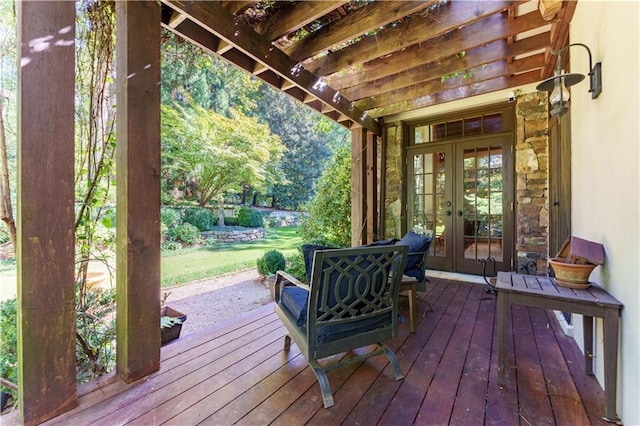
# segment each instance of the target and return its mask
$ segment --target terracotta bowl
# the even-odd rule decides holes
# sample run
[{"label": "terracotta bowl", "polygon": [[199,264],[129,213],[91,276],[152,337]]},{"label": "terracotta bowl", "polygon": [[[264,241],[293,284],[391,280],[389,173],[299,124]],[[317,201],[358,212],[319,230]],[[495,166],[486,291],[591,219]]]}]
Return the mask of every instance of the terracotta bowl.
[{"label": "terracotta bowl", "polygon": [[565,258],[548,258],[549,265],[554,269],[557,284],[564,287],[584,289],[590,287],[589,278],[590,274],[597,265],[593,264],[573,264],[565,263]]}]

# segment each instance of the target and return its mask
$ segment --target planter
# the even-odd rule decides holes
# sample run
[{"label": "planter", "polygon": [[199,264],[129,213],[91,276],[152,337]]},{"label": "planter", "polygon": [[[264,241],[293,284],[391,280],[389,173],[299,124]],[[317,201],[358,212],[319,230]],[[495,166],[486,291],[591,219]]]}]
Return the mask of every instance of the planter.
[{"label": "planter", "polygon": [[597,265],[593,264],[579,264],[565,263],[565,258],[548,258],[549,265],[553,268],[555,274],[557,285],[565,287],[579,289],[584,289],[590,287],[589,278],[590,274]]},{"label": "planter", "polygon": [[187,320],[187,316],[169,307],[163,307],[161,310],[161,316],[166,316],[179,319],[181,323],[177,323],[169,327],[161,328],[161,345],[164,345],[178,338],[181,332],[182,324]]}]

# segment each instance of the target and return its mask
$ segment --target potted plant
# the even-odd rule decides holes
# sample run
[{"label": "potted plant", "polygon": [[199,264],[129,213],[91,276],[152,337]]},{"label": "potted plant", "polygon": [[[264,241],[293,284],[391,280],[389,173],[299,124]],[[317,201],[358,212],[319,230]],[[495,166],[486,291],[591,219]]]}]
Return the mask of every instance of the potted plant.
[{"label": "potted plant", "polygon": [[263,256],[257,260],[257,269],[262,281],[264,282],[266,287],[271,289],[272,295],[273,297],[273,286],[275,283],[275,273],[279,270],[285,270],[286,262],[284,255],[279,250],[271,250],[266,252],[265,252]]},{"label": "potted plant", "polygon": [[[179,338],[182,326],[187,317],[186,315],[168,306],[162,306],[161,311],[161,319],[160,323],[161,329],[161,345],[164,345],[178,338]],[[170,293],[164,293],[162,304],[163,305]]]}]

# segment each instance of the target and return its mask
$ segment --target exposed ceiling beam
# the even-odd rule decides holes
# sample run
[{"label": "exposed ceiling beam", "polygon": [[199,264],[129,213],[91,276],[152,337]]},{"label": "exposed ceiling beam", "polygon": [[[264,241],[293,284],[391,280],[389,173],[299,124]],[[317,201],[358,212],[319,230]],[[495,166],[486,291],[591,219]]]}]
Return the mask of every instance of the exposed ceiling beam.
[{"label": "exposed ceiling beam", "polygon": [[368,32],[376,30],[385,25],[421,10],[430,5],[433,1],[426,2],[412,1],[382,1],[372,3],[353,12],[332,24],[330,24],[288,47],[282,50],[298,62],[330,49],[334,46],[347,42]]},{"label": "exposed ceiling beam", "polygon": [[254,30],[267,39],[273,41],[297,30],[329,13],[348,2],[348,0],[339,0],[335,1],[303,1],[290,4],[290,7],[282,9],[267,19],[254,26]]},{"label": "exposed ceiling beam", "polygon": [[417,109],[480,95],[512,87],[533,83],[539,80],[539,71],[530,72],[511,77],[500,77],[467,86],[463,86],[427,95],[422,97],[375,109],[369,110],[369,114],[373,117],[383,117]]},{"label": "exposed ceiling beam", "polygon": [[384,57],[370,61],[349,69],[349,72],[337,73],[323,78],[333,87],[340,88],[349,87],[355,84],[376,80],[398,72],[452,56],[473,48],[534,28],[538,28],[547,24],[537,11],[516,18],[513,22],[506,22],[497,14],[487,18],[480,22],[474,23],[441,37],[418,44]]},{"label": "exposed ceiling beam", "polygon": [[[274,47],[248,26],[230,16],[228,12],[215,2],[208,2],[169,0],[162,0],[162,3],[174,10],[186,15],[189,19],[219,38],[231,44],[254,61],[262,62],[286,79],[291,81],[302,90],[313,95],[335,110],[351,118],[353,122],[379,135],[381,126],[364,112],[355,108],[351,102],[325,83],[317,76],[310,72],[279,50]],[[254,64],[251,69],[255,68]]]},{"label": "exposed ceiling beam", "polygon": [[477,21],[505,10],[511,3],[507,1],[487,2],[453,1],[423,16],[418,13],[411,18],[370,37],[363,38],[360,42],[324,56],[310,61],[303,61],[306,68],[321,75],[329,75],[343,69],[416,45],[429,39],[449,33],[453,29],[463,27]]},{"label": "exposed ceiling beam", "polygon": [[505,40],[499,40],[466,50],[464,55],[452,55],[444,59],[436,58],[432,62],[378,79],[347,88],[334,87],[340,90],[343,95],[350,99],[357,100],[382,93],[400,89],[418,83],[442,77],[449,74],[463,71],[512,56],[521,55],[529,51],[542,50],[549,42],[549,33],[545,32],[516,42],[510,46]]},{"label": "exposed ceiling beam", "polygon": [[377,96],[365,98],[354,103],[357,107],[366,110],[410,100],[414,98],[419,98],[429,94],[440,92],[495,79],[502,76],[507,77],[534,69],[539,70],[544,62],[544,55],[540,54],[532,57],[515,61],[509,64],[505,61],[501,60],[486,64],[470,70],[466,73],[456,76],[452,76],[444,81],[439,79],[406,87],[386,93],[378,93]]}]

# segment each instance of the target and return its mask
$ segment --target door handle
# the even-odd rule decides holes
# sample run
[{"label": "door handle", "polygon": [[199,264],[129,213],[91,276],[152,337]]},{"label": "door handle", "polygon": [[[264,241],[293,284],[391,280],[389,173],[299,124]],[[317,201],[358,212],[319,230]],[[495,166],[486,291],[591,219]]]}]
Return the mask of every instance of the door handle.
[{"label": "door handle", "polygon": [[451,210],[447,210],[446,213],[447,216],[451,216],[452,215],[452,211]]},{"label": "door handle", "polygon": [[463,212],[462,210],[458,210],[457,213],[458,216],[461,217],[463,216]]}]

